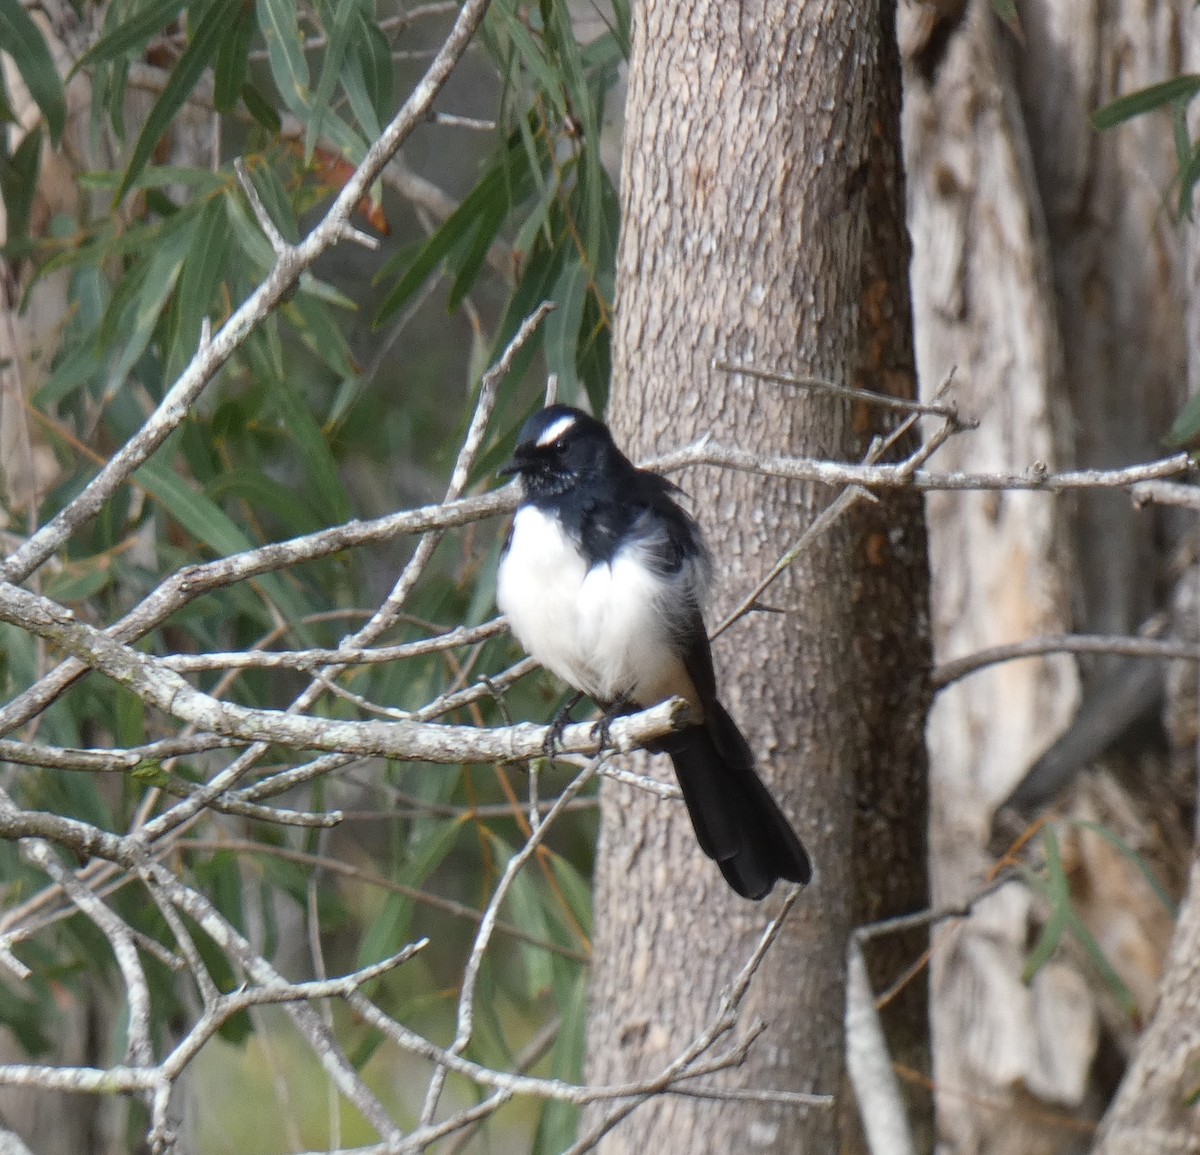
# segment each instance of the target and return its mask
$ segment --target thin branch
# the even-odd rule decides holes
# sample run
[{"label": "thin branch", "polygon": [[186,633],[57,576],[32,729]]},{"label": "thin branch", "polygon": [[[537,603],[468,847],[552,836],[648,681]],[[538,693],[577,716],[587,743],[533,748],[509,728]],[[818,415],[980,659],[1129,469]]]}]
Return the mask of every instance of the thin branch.
[{"label": "thin branch", "polygon": [[[826,393],[830,395],[863,402],[873,406],[918,414],[943,417],[965,428],[974,428],[977,423],[973,421],[961,421],[956,405],[929,404],[844,385],[821,378],[805,375],[796,375],[713,359],[712,368],[732,374],[748,376],[757,379]],[[939,389],[939,395],[945,391],[946,385]]]},{"label": "thin branch", "polygon": [[[196,689],[156,659],[117,642],[103,632],[78,620],[72,611],[18,587],[0,581],[0,619],[55,642],[83,662],[130,689],[144,701],[197,728],[261,744],[272,743],[336,752],[443,763],[514,761],[540,756],[551,728],[522,723],[493,730],[406,721],[387,723],[310,718],[273,710],[254,709],[220,701]],[[687,723],[687,704],[678,698],[616,721],[609,731],[613,747],[621,752],[636,748]],[[567,753],[597,753],[599,746],[593,726],[578,724],[565,728],[560,746]]]},{"label": "thin branch", "polygon": [[662,456],[654,465],[665,473],[696,465],[710,465],[793,480],[836,486],[858,485],[873,490],[912,488],[922,491],[1027,490],[1057,493],[1088,489],[1129,489],[1152,480],[1179,476],[1192,470],[1191,456],[1181,452],[1152,462],[1117,469],[1052,472],[1036,461],[1022,472],[986,473],[919,471],[909,474],[903,465],[857,465],[785,456],[767,456],[740,449],[720,446],[708,438]]},{"label": "thin branch", "polygon": [[1020,659],[1060,653],[1099,654],[1151,659],[1200,661],[1200,643],[1116,635],[1077,635],[1068,634],[1046,636],[989,648],[941,664],[934,669],[931,676],[931,686],[937,691],[991,665]]},{"label": "thin branch", "polygon": [[[484,913],[451,899],[401,883],[334,858],[265,843],[239,839],[223,838],[219,839],[187,839],[178,841],[175,846],[179,852],[220,851],[261,855],[322,869],[410,899],[414,902],[478,925],[483,921]],[[537,936],[516,925],[497,920],[495,930],[518,941],[581,963],[590,962],[588,954]],[[571,809],[569,802],[560,809]]]},{"label": "thin branch", "polygon": [[277,257],[282,258],[286,255],[291,247],[275,225],[260,197],[256,187],[250,177],[242,157],[234,159],[234,167],[239,182],[250,204],[256,218]]},{"label": "thin branch", "polygon": [[385,664],[472,645],[499,635],[507,629],[504,619],[498,617],[477,627],[459,627],[433,638],[388,646],[362,647],[315,648],[285,651],[242,651],[218,653],[171,655],[161,659],[163,665],[180,673],[189,673],[225,669],[270,669],[279,668],[306,671],[325,666],[341,666]]},{"label": "thin branch", "polygon": [[[564,808],[595,775],[594,763],[581,771],[560,796],[545,818],[530,834],[521,850],[510,858],[487,906],[465,967],[460,994],[455,1038],[449,1050],[449,1054],[462,1055],[471,1039],[474,1028],[475,997],[482,963],[498,921],[499,910],[517,876],[541,844],[554,821]],[[421,1117],[421,1123],[426,1126],[432,1122],[444,1084],[447,1071],[445,1065],[439,1065],[431,1078]]]}]

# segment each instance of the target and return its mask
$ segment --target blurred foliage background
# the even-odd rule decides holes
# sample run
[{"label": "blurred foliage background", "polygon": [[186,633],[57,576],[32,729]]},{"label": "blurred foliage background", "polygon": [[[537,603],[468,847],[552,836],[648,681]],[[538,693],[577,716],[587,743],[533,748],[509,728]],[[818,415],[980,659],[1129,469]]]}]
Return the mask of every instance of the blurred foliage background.
[{"label": "blurred foliage background", "polygon": [[[298,291],[245,341],[175,434],[38,578],[41,590],[98,626],[114,622],[180,566],[441,497],[484,370],[541,300],[557,306],[508,377],[473,484],[487,488],[522,419],[541,402],[546,372],[558,374],[560,399],[604,405],[617,218],[611,124],[630,33],[628,3],[496,0],[464,62],[354,222],[384,240],[377,254],[343,243],[304,276]],[[8,485],[0,525],[14,540],[54,515],[136,431],[192,357],[207,325],[217,329],[268,273],[275,257],[232,167],[237,157],[285,239],[303,237],[410,91],[455,19],[456,4],[317,0],[123,0],[42,10],[0,0],[0,43],[9,54],[0,91],[0,185],[7,221],[3,256],[10,307],[27,314],[49,284],[62,287],[62,316],[23,374],[29,436],[52,454],[53,468],[31,501]],[[387,1012],[448,1044],[466,952],[495,877],[528,833],[524,773],[510,767],[459,769],[362,761],[281,801],[303,809],[344,808],[347,820],[334,831],[309,831],[209,813],[174,844],[175,863],[290,977],[342,973],[428,934],[431,947],[370,992]],[[471,1056],[488,1065],[579,1078],[595,811],[586,798],[519,879],[502,916],[508,925],[485,960]],[[199,598],[140,643],[157,654],[336,645],[380,604],[413,544],[336,556]],[[324,1078],[307,1049],[290,1045],[283,1014],[264,1010],[230,1024],[201,1058],[193,1094],[198,1108],[200,1151],[244,1154],[325,1145],[332,1125]],[[49,1054],[61,1026],[63,995],[118,1000],[108,947],[81,917],[54,907],[28,945],[39,977],[22,987],[0,976],[0,1018],[33,1056]],[[123,832],[230,760],[219,751],[110,776],[0,764],[4,785],[19,802]],[[387,642],[417,639],[491,618],[499,525],[447,535]],[[362,702],[409,711],[516,658],[506,635],[466,650],[348,670],[339,681],[357,700],[326,693],[314,709],[330,717],[368,717]],[[62,746],[131,747],[176,732],[176,725],[104,678],[86,677],[16,737]],[[404,1068],[376,1034],[350,1021],[339,1024],[349,1052],[402,1122],[416,1123],[428,1070]],[[525,1105],[501,1112],[469,1149],[561,1151],[575,1128],[571,1109]],[[285,708],[307,684],[299,672],[250,670],[198,675],[204,690],[247,705]],[[40,641],[0,625],[0,690],[10,699],[55,664]],[[161,1032],[190,1012],[194,998],[163,966],[149,959]],[[517,683],[503,704],[512,717],[546,719],[557,704],[555,687],[541,676]],[[45,883],[0,842],[0,897],[11,912]],[[158,913],[133,888],[110,899],[131,925],[169,942]],[[116,1125],[116,1150],[129,1150],[145,1123],[136,1105]],[[46,194],[48,155],[67,160],[69,194]],[[114,1061],[124,1042],[117,1014],[93,1061]],[[368,1141],[372,1132],[345,1108],[340,1142]],[[497,705],[475,705],[445,721],[499,721]],[[280,751],[259,764],[259,776],[288,764]]]}]

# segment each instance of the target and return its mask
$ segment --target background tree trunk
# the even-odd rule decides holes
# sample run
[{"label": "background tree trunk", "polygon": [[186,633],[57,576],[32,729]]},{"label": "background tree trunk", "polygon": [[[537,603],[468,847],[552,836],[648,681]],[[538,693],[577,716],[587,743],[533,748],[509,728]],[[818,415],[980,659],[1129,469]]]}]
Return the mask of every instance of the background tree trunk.
[{"label": "background tree trunk", "polygon": [[[927,393],[953,368],[961,411],[981,421],[979,431],[951,443],[936,459],[941,468],[1018,469],[1038,460],[1052,467],[1124,465],[1153,456],[1182,400],[1184,316],[1179,233],[1169,205],[1173,170],[1169,121],[1151,117],[1098,136],[1087,117],[1115,96],[1178,74],[1180,29],[1173,4],[1073,3],[1019,4],[1023,44],[1000,24],[987,0],[907,7],[905,141],[914,250],[914,298],[920,377]],[[1047,913],[1035,892],[1014,883],[979,906],[973,919],[940,932],[933,958],[934,1048],[940,1135],[948,1151],[1025,1154],[1085,1149],[1090,1137],[1079,1125],[1097,1119],[1134,1041],[1135,1023],[1070,942],[1028,983],[1022,969]],[[1129,633],[1169,600],[1164,527],[1153,511],[1136,512],[1125,495],[1062,501],[1037,494],[942,495],[929,500],[935,649],[940,661],[1000,643],[1063,631]],[[1142,714],[1161,703],[1162,679],[1145,665],[1081,664],[1064,656],[995,666],[940,692],[930,721],[934,902],[959,903],[977,888],[994,862],[987,845],[994,810],[1060,734],[1085,730],[1105,692],[1145,678]],[[1145,1016],[1152,1007],[1171,920],[1130,861],[1085,828],[1060,826],[1075,906]],[[1077,758],[1052,801],[1061,815],[1105,824],[1147,857],[1176,892],[1188,840],[1160,756],[1143,743],[1133,754]]]},{"label": "background tree trunk", "polygon": [[1189,888],[1192,899],[1184,905],[1166,966],[1158,1010],[1140,1042],[1137,1054],[1104,1121],[1094,1155],[1119,1155],[1130,1150],[1155,1155],[1195,1150],[1200,1119],[1200,1108],[1196,1102],[1200,1061],[1200,901],[1200,864],[1193,867]]},{"label": "background tree trunk", "polygon": [[[1200,951],[1200,864],[1194,861],[1171,948],[1164,966],[1157,1007],[1118,1091],[1105,1116],[1095,1151],[1096,1155],[1115,1155],[1128,1149],[1154,1155],[1187,1151],[1195,1147],[1200,1115],[1196,1099],[1200,1061],[1200,975],[1196,974]],[[1196,668],[1190,664],[1167,682],[1176,748],[1184,747],[1183,768],[1194,788],[1197,731],[1198,683]],[[1194,304],[1200,291],[1200,242],[1194,221],[1183,227],[1188,308],[1185,315],[1188,392],[1194,396],[1200,387],[1200,312]],[[1182,634],[1196,640],[1200,578],[1194,561],[1176,588],[1173,606]],[[1180,4],[1179,23],[1183,54],[1182,71],[1194,71],[1200,64],[1200,24],[1193,4]]]},{"label": "background tree trunk", "polygon": [[[714,358],[910,394],[913,388],[902,189],[897,152],[899,76],[889,9],[777,0],[739,5],[674,2],[636,6],[625,137],[612,414],[619,439],[638,455],[707,433],[758,452],[860,456],[879,419],[874,411],[713,370]],[[782,577],[763,600],[783,612],[750,615],[717,642],[715,653],[723,695],[761,758],[762,770],[813,854],[818,872],[756,980],[748,1010],[771,1026],[729,1085],[839,1092],[843,1085],[844,956],[848,932],[860,922],[925,904],[926,556],[919,502],[908,499],[844,517]],[[627,1079],[659,1068],[702,1030],[780,896],[756,906],[735,898],[696,847],[684,811],[607,782],[603,793],[588,1073],[592,1081]],[[680,1099],[656,1099],[611,1134],[606,1151],[827,1151],[856,1148],[854,1107],[842,1096],[838,1113]],[[718,560],[716,620],[768,570],[830,498],[828,493],[747,476],[707,471],[683,479]],[[898,1052],[919,1066],[924,1036],[924,992],[918,982],[898,1007]],[[912,943],[890,943],[882,966],[892,977],[914,957]]]}]

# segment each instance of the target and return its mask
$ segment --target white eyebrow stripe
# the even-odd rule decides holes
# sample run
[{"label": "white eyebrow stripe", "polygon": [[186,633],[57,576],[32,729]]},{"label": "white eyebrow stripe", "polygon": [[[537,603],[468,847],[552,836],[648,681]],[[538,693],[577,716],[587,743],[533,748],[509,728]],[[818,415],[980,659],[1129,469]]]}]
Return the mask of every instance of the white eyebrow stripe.
[{"label": "white eyebrow stripe", "polygon": [[540,447],[545,447],[554,443],[576,423],[575,416],[566,415],[553,422],[537,440],[536,445]]}]

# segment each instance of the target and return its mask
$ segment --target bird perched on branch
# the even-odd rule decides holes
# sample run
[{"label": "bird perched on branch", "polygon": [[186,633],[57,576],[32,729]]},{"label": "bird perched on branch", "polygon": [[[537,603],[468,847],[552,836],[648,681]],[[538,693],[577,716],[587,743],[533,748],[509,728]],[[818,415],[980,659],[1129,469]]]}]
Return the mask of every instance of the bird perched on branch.
[{"label": "bird perched on branch", "polygon": [[805,849],[755,771],[749,745],[717,697],[711,653],[702,613],[710,572],[709,558],[697,524],[673,499],[678,487],[656,474],[636,468],[617,447],[607,426],[578,409],[554,404],[536,413],[522,428],[513,458],[500,472],[520,477],[522,495],[498,569],[497,601],[518,640],[532,656],[574,688],[590,696],[610,714],[648,707],[677,694],[687,701],[696,723],[657,741],[651,748],[671,757],[698,842],[738,895],[762,899],[779,879],[807,884],[813,871]]}]

